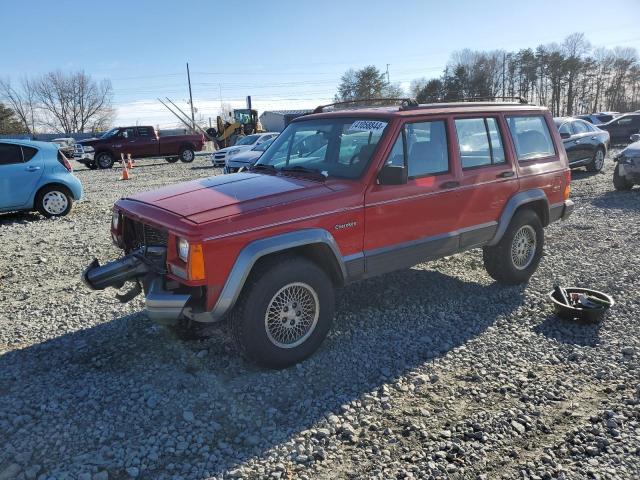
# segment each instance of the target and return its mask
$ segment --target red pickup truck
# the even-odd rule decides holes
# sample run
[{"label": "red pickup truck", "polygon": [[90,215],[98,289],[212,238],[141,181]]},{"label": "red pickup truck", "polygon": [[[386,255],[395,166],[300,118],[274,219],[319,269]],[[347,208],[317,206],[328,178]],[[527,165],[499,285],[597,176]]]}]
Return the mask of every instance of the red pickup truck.
[{"label": "red pickup truck", "polygon": [[196,326],[227,319],[241,352],[259,364],[281,367],[297,363],[318,348],[330,328],[334,312],[334,290],[345,284],[473,248],[482,248],[485,268],[494,279],[507,285],[527,282],[543,259],[544,227],[571,214],[574,203],[569,199],[571,175],[560,135],[547,108],[517,103],[461,103],[418,105],[408,102],[399,107],[346,110],[308,115],[292,121],[249,171],[200,179],[121,199],[114,206],[111,228],[112,239],[126,253],[121,259],[102,265],[95,259],[82,276],[93,290],[135,284],[120,300],[126,302],[145,289],[147,315],[154,321],[167,324],[182,322]]},{"label": "red pickup truck", "polygon": [[135,127],[116,127],[106,132],[98,138],[85,140],[78,142],[75,153],[76,160],[93,169],[99,168],[103,169],[112,168],[115,161],[119,160],[122,154],[126,155],[131,154],[132,158],[163,157],[168,161],[172,163],[179,160],[188,164],[194,160],[196,151],[202,150],[204,139],[204,135],[180,135],[160,137],[157,131],[151,126],[139,126]]}]

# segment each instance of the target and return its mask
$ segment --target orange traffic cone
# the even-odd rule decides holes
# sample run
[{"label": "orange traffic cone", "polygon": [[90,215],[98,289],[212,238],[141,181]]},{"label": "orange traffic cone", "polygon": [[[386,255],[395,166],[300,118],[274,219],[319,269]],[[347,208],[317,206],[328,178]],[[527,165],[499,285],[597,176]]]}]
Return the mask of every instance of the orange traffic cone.
[{"label": "orange traffic cone", "polygon": [[131,156],[131,154],[127,154],[128,162],[128,168],[130,169],[134,168],[134,164],[133,160]]},{"label": "orange traffic cone", "polygon": [[126,163],[123,163],[123,166],[121,180],[129,180],[130,178],[130,174],[128,169]]}]

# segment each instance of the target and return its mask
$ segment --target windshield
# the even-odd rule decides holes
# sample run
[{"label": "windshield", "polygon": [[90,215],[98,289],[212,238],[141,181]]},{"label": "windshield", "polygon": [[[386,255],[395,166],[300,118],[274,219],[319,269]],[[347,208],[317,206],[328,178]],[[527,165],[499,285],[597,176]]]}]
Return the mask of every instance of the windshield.
[{"label": "windshield", "polygon": [[371,119],[341,117],[293,122],[274,141],[272,146],[265,152],[257,163],[259,165],[269,165],[278,170],[287,169],[311,170],[321,173],[325,176],[354,179],[360,176],[368,164],[376,147],[386,128],[387,122]]},{"label": "windshield", "polygon": [[257,141],[260,136],[258,135],[251,135],[243,137],[234,144],[236,145],[251,145]]},{"label": "windshield", "polygon": [[108,138],[114,135],[118,132],[119,128],[113,128],[104,133],[100,138]]},{"label": "windshield", "polygon": [[254,147],[252,150],[257,151],[264,151],[273,143],[274,139],[273,137],[272,139],[271,139],[260,144]]}]

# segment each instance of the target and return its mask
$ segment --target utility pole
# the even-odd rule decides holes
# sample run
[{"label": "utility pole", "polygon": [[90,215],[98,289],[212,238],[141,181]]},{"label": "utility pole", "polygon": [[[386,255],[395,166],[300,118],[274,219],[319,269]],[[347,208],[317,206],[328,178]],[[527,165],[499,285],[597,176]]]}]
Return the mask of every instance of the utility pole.
[{"label": "utility pole", "polygon": [[188,82],[190,99],[191,113],[192,127],[195,131],[195,122],[194,109],[192,95],[192,91],[190,77],[189,65],[187,61],[186,67],[187,67]]},{"label": "utility pole", "polygon": [[506,52],[503,52],[502,69],[502,96],[505,97],[506,95],[505,75],[506,57]]},{"label": "utility pole", "polygon": [[390,64],[386,64],[386,69],[387,83],[390,84],[389,77],[389,68]]}]

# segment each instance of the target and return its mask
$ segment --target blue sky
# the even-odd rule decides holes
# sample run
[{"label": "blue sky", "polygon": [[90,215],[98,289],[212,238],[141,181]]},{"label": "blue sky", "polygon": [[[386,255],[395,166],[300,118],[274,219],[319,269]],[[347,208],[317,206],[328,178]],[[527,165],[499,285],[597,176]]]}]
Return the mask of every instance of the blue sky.
[{"label": "blue sky", "polygon": [[177,122],[155,99],[167,95],[186,108],[187,91],[185,61],[190,63],[195,104],[201,116],[215,116],[221,100],[240,107],[249,93],[258,109],[306,107],[331,99],[344,70],[372,64],[384,71],[389,62],[390,80],[407,85],[413,78],[439,76],[452,51],[468,48],[483,50],[534,47],[542,43],[559,42],[570,33],[582,31],[595,46],[640,48],[640,0],[625,0],[566,2],[542,0],[524,2],[489,0],[477,1],[377,0],[359,1],[337,0],[307,1],[303,0],[222,2],[218,1],[139,1],[113,0],[109,2],[32,0],[25,2],[3,0],[0,10],[3,23],[0,47],[0,77],[14,79],[58,69],[73,71],[82,70],[96,78],[111,78],[119,124],[140,122],[168,127]]}]

